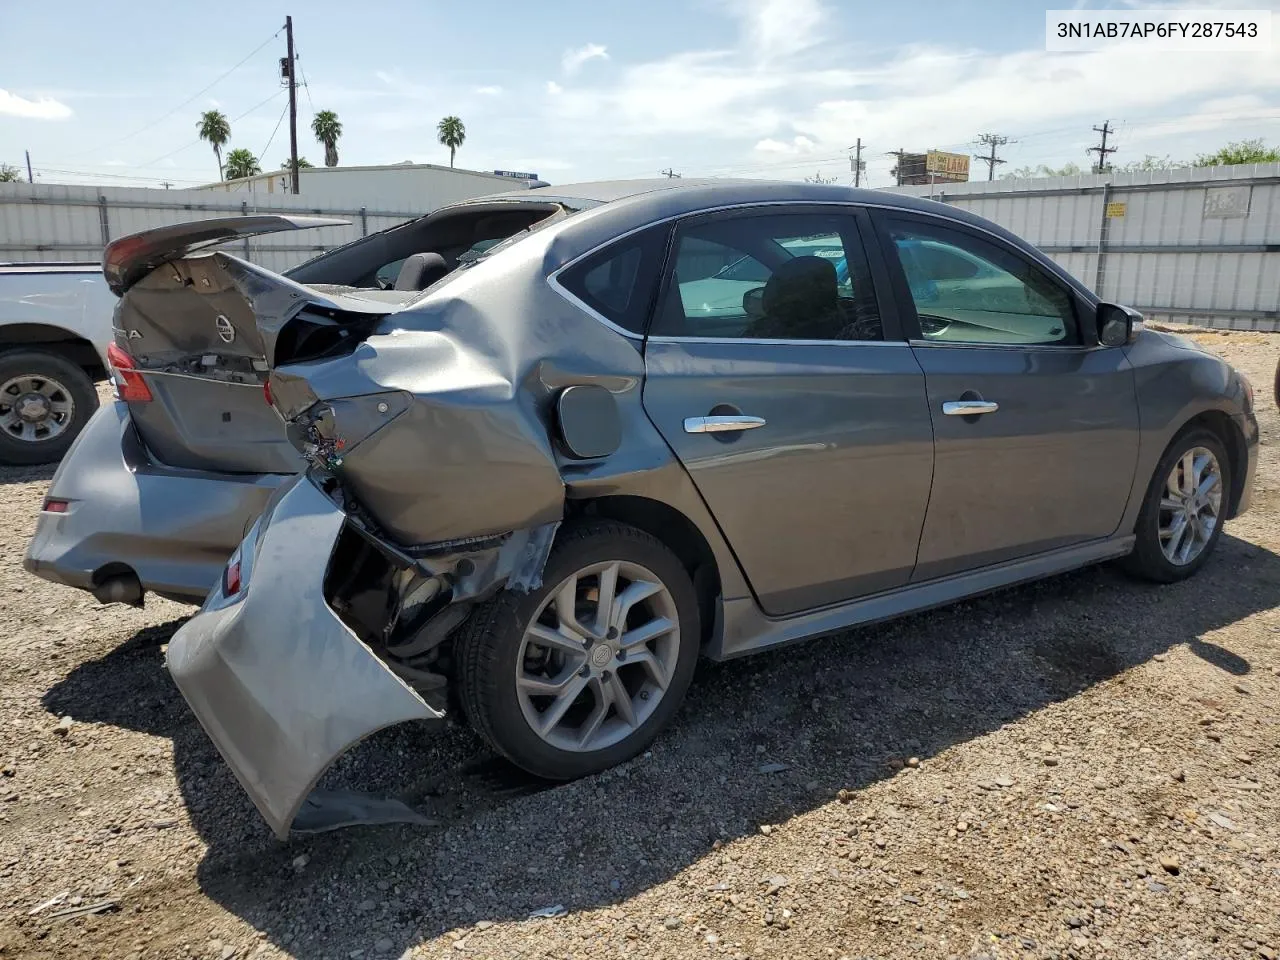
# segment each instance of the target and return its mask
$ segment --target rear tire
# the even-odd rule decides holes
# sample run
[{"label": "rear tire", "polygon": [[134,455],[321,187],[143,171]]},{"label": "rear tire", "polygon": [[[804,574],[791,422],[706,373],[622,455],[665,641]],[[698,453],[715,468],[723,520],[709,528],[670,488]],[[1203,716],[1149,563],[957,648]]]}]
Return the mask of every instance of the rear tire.
[{"label": "rear tire", "polygon": [[[1133,576],[1159,583],[1172,583],[1191,577],[1206,562],[1216,546],[1229,510],[1232,479],[1229,459],[1221,439],[1210,429],[1198,427],[1183,432],[1172,442],[1159,462],[1148,488],[1135,528],[1136,541],[1134,550],[1123,562],[1124,568]],[[1198,487],[1208,489],[1192,498],[1184,495]]]},{"label": "rear tire", "polygon": [[98,397],[93,382],[81,368],[60,355],[42,350],[23,349],[0,353],[0,463],[11,465],[31,465],[55,463],[60,460],[98,406]]},{"label": "rear tire", "polygon": [[[469,724],[497,751],[528,772],[545,779],[564,781],[603,771],[641,753],[672,720],[692,680],[700,645],[699,609],[693,585],[680,560],[656,538],[627,524],[594,520],[562,531],[544,569],[542,586],[527,593],[506,591],[476,609],[462,628],[455,647],[457,692]],[[614,594],[610,617],[601,617],[599,594]]]}]

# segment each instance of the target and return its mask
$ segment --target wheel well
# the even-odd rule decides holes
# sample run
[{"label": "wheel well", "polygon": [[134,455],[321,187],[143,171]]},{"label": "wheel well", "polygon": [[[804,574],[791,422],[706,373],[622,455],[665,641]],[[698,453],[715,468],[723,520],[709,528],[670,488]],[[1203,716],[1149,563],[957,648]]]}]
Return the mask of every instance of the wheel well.
[{"label": "wheel well", "polygon": [[1220,411],[1214,410],[1201,413],[1189,420],[1178,433],[1178,437],[1196,428],[1206,428],[1216,435],[1225,447],[1228,457],[1231,480],[1228,509],[1225,519],[1230,519],[1234,517],[1244,489],[1245,477],[1248,456],[1244,437],[1228,415]]},{"label": "wheel well", "polygon": [[638,496],[618,495],[568,502],[568,515],[606,518],[629,524],[654,536],[674,552],[690,575],[698,598],[703,642],[710,640],[715,627],[717,598],[722,594],[719,570],[710,546],[697,526],[682,513],[665,503]]},{"label": "wheel well", "polygon": [[107,374],[98,351],[88,339],[56,326],[32,323],[17,323],[0,326],[0,352],[24,349],[38,349],[59,355],[80,367],[94,380],[106,379]]}]

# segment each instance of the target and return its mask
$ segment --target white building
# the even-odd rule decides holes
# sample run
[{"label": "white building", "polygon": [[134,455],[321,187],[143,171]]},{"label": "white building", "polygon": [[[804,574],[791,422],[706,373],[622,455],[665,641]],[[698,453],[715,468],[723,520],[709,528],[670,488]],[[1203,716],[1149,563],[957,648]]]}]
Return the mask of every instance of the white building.
[{"label": "white building", "polygon": [[[299,173],[300,196],[310,205],[321,208],[354,210],[361,208],[425,213],[446,204],[475,197],[529,187],[537,182],[519,177],[432,165],[406,163],[375,166],[351,166],[302,168]],[[232,181],[207,184],[194,189],[253,195],[249,201],[258,203],[290,195],[290,177],[288,171],[281,170]]]}]

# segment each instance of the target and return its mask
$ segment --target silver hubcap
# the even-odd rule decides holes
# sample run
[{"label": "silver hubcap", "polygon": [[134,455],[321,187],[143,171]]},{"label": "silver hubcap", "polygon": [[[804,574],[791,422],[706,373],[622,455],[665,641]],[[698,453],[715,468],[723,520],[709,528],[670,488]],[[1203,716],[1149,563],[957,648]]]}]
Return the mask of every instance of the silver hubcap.
[{"label": "silver hubcap", "polygon": [[591,565],[564,579],[540,606],[522,640],[516,668],[516,687],[524,719],[541,739],[559,749],[576,752],[598,751],[617,743],[641,726],[652,714],[666,692],[678,658],[680,642],[678,616],[673,598],[657,576],[639,564],[611,561]]},{"label": "silver hubcap", "polygon": [[34,443],[56,438],[70,425],[74,414],[74,402],[65,385],[51,378],[33,375],[24,375],[12,378],[0,385],[0,430],[12,438]]},{"label": "silver hubcap", "polygon": [[1191,562],[1202,553],[1220,522],[1223,486],[1220,466],[1214,454],[1205,447],[1196,447],[1186,452],[1174,466],[1167,479],[1165,492],[1160,503],[1159,539],[1162,551],[1171,563],[1181,566]]}]

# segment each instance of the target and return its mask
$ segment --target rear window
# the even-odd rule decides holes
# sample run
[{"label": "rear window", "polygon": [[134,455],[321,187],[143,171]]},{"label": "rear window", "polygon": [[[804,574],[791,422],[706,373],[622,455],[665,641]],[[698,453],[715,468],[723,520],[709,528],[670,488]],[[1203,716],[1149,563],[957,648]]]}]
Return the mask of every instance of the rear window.
[{"label": "rear window", "polygon": [[560,285],[591,309],[622,329],[638,335],[643,334],[660,275],[669,227],[659,226],[638,233],[618,241],[587,257],[562,272],[559,277]]}]

